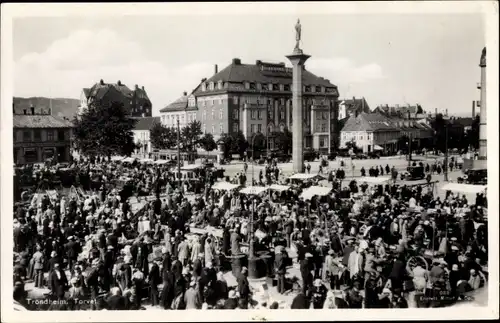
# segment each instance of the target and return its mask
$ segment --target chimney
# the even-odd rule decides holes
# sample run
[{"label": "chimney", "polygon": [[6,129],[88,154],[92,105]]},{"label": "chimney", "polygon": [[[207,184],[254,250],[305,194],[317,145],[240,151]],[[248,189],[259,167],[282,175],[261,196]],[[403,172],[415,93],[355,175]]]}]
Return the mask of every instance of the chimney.
[{"label": "chimney", "polygon": [[355,96],[354,95],[352,99],[354,103],[355,100]]},{"label": "chimney", "polygon": [[214,74],[217,74],[218,72],[218,66],[216,63],[214,66]]},{"label": "chimney", "polygon": [[120,80],[118,80],[117,83],[118,86],[121,86],[122,84]]},{"label": "chimney", "polygon": [[13,103],[12,109],[14,109],[12,111],[14,115],[15,113],[15,104]]},{"label": "chimney", "polygon": [[142,88],[143,92],[145,89],[143,85]]},{"label": "chimney", "polygon": [[241,65],[241,60],[238,58],[233,58],[232,63],[234,65]]},{"label": "chimney", "polygon": [[445,110],[445,115],[448,116],[448,109]]},{"label": "chimney", "polygon": [[408,118],[410,121],[411,117],[411,113],[412,112],[408,111]]},{"label": "chimney", "polygon": [[185,90],[183,93],[183,96],[187,96],[187,92]]},{"label": "chimney", "polygon": [[473,101],[472,104],[472,118],[474,119],[476,117],[475,108],[475,101]]},{"label": "chimney", "polygon": [[207,79],[208,78],[203,78],[202,77],[201,82],[205,82]]},{"label": "chimney", "polygon": [[100,85],[104,85],[104,82],[102,78],[100,81]]},{"label": "chimney", "polygon": [[23,109],[24,116],[25,115],[27,115],[27,109]]},{"label": "chimney", "polygon": [[35,115],[35,107],[33,106],[30,107],[31,111],[31,114],[34,115]]},{"label": "chimney", "polygon": [[136,90],[140,88],[139,87],[136,83],[135,85],[135,88]]}]

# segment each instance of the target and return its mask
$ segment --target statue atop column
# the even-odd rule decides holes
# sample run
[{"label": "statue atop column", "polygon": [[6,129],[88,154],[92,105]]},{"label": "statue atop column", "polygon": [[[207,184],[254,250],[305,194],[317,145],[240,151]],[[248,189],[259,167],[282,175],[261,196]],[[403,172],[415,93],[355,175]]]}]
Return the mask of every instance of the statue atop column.
[{"label": "statue atop column", "polygon": [[295,49],[296,51],[300,51],[300,47],[301,33],[301,28],[300,19],[298,19],[296,25],[295,24],[296,36],[296,44]]}]

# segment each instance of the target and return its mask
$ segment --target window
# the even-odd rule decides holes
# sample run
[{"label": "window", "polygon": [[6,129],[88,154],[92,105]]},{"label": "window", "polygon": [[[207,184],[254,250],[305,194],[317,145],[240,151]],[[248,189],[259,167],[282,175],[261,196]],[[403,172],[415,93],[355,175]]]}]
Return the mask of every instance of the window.
[{"label": "window", "polygon": [[38,160],[37,151],[35,148],[25,148],[24,151],[24,158],[26,162],[35,162]]},{"label": "window", "polygon": [[221,133],[222,134],[224,130],[223,124],[221,123],[219,127],[219,133]]},{"label": "window", "polygon": [[320,86],[316,86],[315,92],[316,91],[317,92],[321,92],[321,87]]},{"label": "window", "polygon": [[59,141],[64,141],[65,139],[65,131],[63,130],[58,130],[58,132],[57,136]]},{"label": "window", "polygon": [[52,129],[48,129],[47,131],[46,129],[47,137],[47,141],[54,141],[54,131]]},{"label": "window", "polygon": [[361,134],[360,136],[360,140],[363,140],[363,136]]},{"label": "window", "polygon": [[257,111],[256,110],[252,110],[251,113],[251,119],[254,120],[255,120],[257,115]]},{"label": "window", "polygon": [[250,89],[250,83],[249,82],[245,82],[245,89],[248,89],[246,90]]},{"label": "window", "polygon": [[256,111],[258,112],[258,120],[262,120],[262,111],[260,110]]},{"label": "window", "polygon": [[262,85],[259,83],[256,84],[257,90],[262,90]]},{"label": "window", "polygon": [[206,91],[206,83],[202,83],[202,90],[203,92]]},{"label": "window", "polygon": [[282,91],[284,90],[284,85],[283,84],[279,84],[279,90]]},{"label": "window", "polygon": [[291,85],[288,84],[284,85],[284,91],[290,91],[290,86]]},{"label": "window", "polygon": [[280,85],[276,84],[271,85],[273,86],[273,91],[279,91],[280,89]]},{"label": "window", "polygon": [[210,82],[209,88],[210,90],[214,90],[214,82]]},{"label": "window", "polygon": [[215,127],[213,124],[211,128],[211,133],[214,134],[215,132]]},{"label": "window", "polygon": [[262,132],[262,124],[258,124],[257,126],[258,132]]},{"label": "window", "polygon": [[220,91],[223,87],[223,83],[221,79],[218,83],[218,88]]},{"label": "window", "polygon": [[213,109],[212,108],[211,115],[212,120],[216,119],[215,118],[215,113]]},{"label": "window", "polygon": [[234,122],[233,125],[233,132],[238,132],[239,130],[239,124],[236,122]]},{"label": "window", "polygon": [[39,129],[34,129],[33,132],[33,141],[41,141],[41,130]]},{"label": "window", "polygon": [[284,120],[286,118],[285,113],[285,112],[284,108],[281,108],[280,111],[280,119]]},{"label": "window", "polygon": [[233,117],[234,120],[238,120],[239,118],[239,110],[234,110]]},{"label": "window", "polygon": [[223,111],[224,110],[220,109],[219,114],[219,118],[222,119],[223,119]]},{"label": "window", "polygon": [[221,105],[223,102],[223,98],[221,97],[219,97],[219,104]]},{"label": "window", "polygon": [[268,90],[271,91],[273,90],[273,84],[268,84]]},{"label": "window", "polygon": [[319,140],[319,146],[321,147],[325,147],[325,139],[324,137],[320,137]]},{"label": "window", "polygon": [[256,84],[254,83],[250,83],[250,90],[256,90]]},{"label": "window", "polygon": [[206,120],[206,110],[204,110],[203,113],[203,120]]},{"label": "window", "polygon": [[238,104],[238,97],[234,96],[233,99],[233,104]]},{"label": "window", "polygon": [[322,123],[321,126],[321,130],[322,132],[326,132],[327,130],[327,124],[326,123]]},{"label": "window", "polygon": [[255,129],[256,129],[256,125],[255,124],[251,124],[251,132],[252,134],[256,132]]},{"label": "window", "polygon": [[202,125],[202,132],[205,133],[206,133],[206,125],[204,122]]}]

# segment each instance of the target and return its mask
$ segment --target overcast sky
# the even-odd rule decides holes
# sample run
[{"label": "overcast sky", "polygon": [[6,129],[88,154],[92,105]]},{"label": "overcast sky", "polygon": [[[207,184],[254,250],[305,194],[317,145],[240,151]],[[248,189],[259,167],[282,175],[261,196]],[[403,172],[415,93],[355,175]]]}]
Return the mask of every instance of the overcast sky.
[{"label": "overcast sky", "polygon": [[[138,84],[145,87],[152,101],[154,114],[181,95],[183,91],[192,91],[202,78],[213,75],[214,64],[219,64],[219,71],[230,63],[232,58],[240,58],[243,63],[254,63],[256,59],[289,63],[284,55],[291,54],[294,46],[296,15],[251,15],[172,16],[72,17],[16,18],[13,22],[14,96],[40,96],[78,98],[83,87],[90,87],[101,79],[115,83],[119,80],[131,87]],[[364,97],[372,109],[382,103],[394,104],[419,103],[428,111],[448,109],[451,114],[470,115],[472,100],[480,100],[476,84],[480,80],[479,58],[485,42],[485,27],[481,14],[390,14],[312,15],[300,15],[302,26],[302,49],[311,56],[305,67],[317,75],[327,78],[338,86],[341,98]]]}]

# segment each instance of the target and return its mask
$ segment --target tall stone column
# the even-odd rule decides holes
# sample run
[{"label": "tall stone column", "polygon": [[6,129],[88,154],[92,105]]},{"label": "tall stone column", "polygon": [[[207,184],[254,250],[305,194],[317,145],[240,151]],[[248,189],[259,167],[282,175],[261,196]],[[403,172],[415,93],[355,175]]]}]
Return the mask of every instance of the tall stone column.
[{"label": "tall stone column", "polygon": [[303,154],[304,140],[303,128],[304,118],[304,109],[302,95],[303,92],[302,77],[306,60],[311,56],[304,54],[297,46],[292,54],[286,57],[292,62],[293,68],[292,101],[292,112],[293,120],[292,129],[293,141],[292,145],[293,149],[292,153],[293,167],[293,171],[297,173],[304,173],[304,158]]},{"label": "tall stone column", "polygon": [[481,72],[480,95],[480,114],[479,137],[479,159],[487,159],[487,129],[486,125],[487,121],[487,115],[486,110],[487,106],[486,97],[486,46],[482,52],[481,58],[479,66],[481,67]]}]

